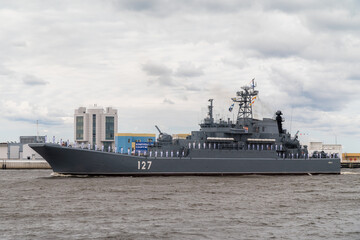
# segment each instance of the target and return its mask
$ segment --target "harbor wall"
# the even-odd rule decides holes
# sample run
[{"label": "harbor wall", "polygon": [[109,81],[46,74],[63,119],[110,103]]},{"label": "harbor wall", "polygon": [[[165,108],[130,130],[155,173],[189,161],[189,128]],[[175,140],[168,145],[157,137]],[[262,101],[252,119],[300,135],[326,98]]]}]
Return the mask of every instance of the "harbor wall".
[{"label": "harbor wall", "polygon": [[0,161],[1,170],[2,169],[46,169],[51,169],[50,165],[44,160],[10,160],[4,159]]}]

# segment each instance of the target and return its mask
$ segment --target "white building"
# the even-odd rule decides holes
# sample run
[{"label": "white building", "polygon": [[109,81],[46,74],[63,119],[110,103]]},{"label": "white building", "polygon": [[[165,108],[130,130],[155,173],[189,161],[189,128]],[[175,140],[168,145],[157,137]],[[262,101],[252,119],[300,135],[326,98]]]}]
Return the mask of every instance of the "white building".
[{"label": "white building", "polygon": [[309,149],[309,154],[311,154],[315,151],[321,152],[322,151],[323,151],[328,154],[331,154],[338,153],[339,156],[342,160],[342,145],[340,144],[324,144],[321,142],[311,142],[310,141],[308,151]]},{"label": "white building", "polygon": [[0,143],[0,160],[7,159],[8,157],[8,144],[6,143]]},{"label": "white building", "polygon": [[30,149],[29,144],[17,143],[0,143],[0,160],[8,159],[15,160],[38,160],[43,159],[42,157],[31,148]]},{"label": "white building", "polygon": [[108,107],[105,109],[94,106],[96,107],[87,109],[85,107],[81,107],[75,110],[74,119],[74,138],[77,145],[83,145],[87,148],[89,143],[92,149],[96,148],[101,149],[103,145],[106,152],[109,146],[113,149],[115,148],[115,134],[118,128],[118,119],[117,110],[110,107]]}]

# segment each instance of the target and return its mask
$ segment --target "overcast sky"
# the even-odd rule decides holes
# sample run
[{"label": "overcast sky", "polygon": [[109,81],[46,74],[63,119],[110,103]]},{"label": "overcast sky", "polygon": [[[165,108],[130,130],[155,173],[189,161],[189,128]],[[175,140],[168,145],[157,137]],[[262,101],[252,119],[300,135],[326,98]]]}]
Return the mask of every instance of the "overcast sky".
[{"label": "overcast sky", "polygon": [[0,0],[0,142],[18,141],[20,135],[36,135],[36,120],[39,120],[39,134],[73,140],[73,119],[74,109],[83,106],[111,106],[119,110],[119,132],[156,132],[155,123],[167,133],[188,133],[199,128],[198,124],[205,115],[209,97],[214,99],[216,118],[234,118],[233,113],[229,113],[230,100],[241,87],[255,77],[260,95],[255,105],[257,117],[273,117],[275,110],[281,109],[286,120],[285,127],[293,133],[299,130],[307,135],[299,137],[303,142],[320,141],[327,143],[342,143],[344,152],[360,152],[360,1],[307,0],[243,1],[222,0],[192,1],[130,0],[125,1],[109,0],[30,1]]}]

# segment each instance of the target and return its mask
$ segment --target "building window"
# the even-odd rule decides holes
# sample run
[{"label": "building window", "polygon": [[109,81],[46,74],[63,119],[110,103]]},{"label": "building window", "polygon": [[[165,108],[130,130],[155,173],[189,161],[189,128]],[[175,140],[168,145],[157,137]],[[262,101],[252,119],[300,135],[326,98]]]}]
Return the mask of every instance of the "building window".
[{"label": "building window", "polygon": [[93,127],[92,131],[93,145],[97,144],[96,143],[96,114],[93,114],[93,124],[92,128]]},{"label": "building window", "polygon": [[76,119],[76,140],[83,140],[84,126],[84,120],[83,116],[77,116]]},{"label": "building window", "polygon": [[114,117],[106,117],[105,122],[106,138],[106,140],[113,140],[114,138]]}]

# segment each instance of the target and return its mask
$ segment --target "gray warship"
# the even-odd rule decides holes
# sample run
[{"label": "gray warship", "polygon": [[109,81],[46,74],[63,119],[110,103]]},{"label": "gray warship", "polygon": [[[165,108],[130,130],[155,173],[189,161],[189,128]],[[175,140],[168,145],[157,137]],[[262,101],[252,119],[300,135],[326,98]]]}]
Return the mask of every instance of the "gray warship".
[{"label": "gray warship", "polygon": [[159,132],[158,140],[153,144],[149,146],[145,153],[126,154],[114,152],[107,152],[71,147],[66,147],[50,143],[28,144],[49,163],[54,172],[62,174],[87,175],[121,175],[138,176],[161,175],[228,175],[263,174],[340,174],[340,160],[337,154],[328,155],[324,153],[320,154],[309,155],[307,147],[301,145],[298,139],[298,133],[293,137],[283,127],[284,118],[281,111],[277,111],[274,118],[265,118],[261,120],[253,118],[253,104],[259,92],[255,88],[255,84],[253,80],[250,85],[242,87],[240,91],[236,91],[236,97],[230,98],[233,102],[228,111],[232,111],[234,106],[239,106],[236,121],[229,120],[231,119],[215,121],[213,115],[213,99],[209,99],[208,114],[200,125],[200,130],[194,131],[185,139],[174,139],[171,135],[164,133],[156,126]]}]

